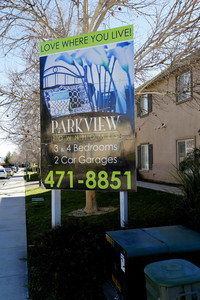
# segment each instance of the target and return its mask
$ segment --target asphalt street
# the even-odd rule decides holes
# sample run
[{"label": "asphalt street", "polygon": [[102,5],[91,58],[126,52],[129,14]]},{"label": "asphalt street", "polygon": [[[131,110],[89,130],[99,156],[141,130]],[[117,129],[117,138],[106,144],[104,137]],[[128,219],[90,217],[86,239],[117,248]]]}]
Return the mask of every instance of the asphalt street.
[{"label": "asphalt street", "polygon": [[5,179],[1,178],[0,179],[0,189],[3,187],[10,178]]}]

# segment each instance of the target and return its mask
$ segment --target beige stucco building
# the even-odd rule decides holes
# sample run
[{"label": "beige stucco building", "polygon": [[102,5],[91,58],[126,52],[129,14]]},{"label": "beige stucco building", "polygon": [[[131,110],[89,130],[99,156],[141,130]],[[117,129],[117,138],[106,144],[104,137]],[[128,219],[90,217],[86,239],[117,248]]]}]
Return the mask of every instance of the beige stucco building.
[{"label": "beige stucco building", "polygon": [[200,147],[200,51],[196,51],[196,53],[176,64],[173,70],[169,68],[143,86],[136,89],[136,140],[137,150],[136,157],[138,174],[144,179],[161,182],[175,182],[175,169],[191,149]]}]

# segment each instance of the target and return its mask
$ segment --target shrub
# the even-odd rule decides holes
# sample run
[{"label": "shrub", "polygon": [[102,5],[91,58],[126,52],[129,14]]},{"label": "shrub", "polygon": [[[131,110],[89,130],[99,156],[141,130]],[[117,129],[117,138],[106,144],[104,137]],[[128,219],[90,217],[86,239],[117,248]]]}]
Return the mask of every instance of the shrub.
[{"label": "shrub", "polygon": [[200,149],[196,148],[192,151],[193,152],[188,153],[187,157],[179,164],[179,170],[184,171],[189,170],[191,166],[196,165],[194,166],[200,167]]},{"label": "shrub", "polygon": [[[30,174],[27,174],[28,176],[28,181],[38,181],[42,178],[41,177],[39,173],[34,173]],[[26,174],[24,176],[24,180],[26,180]]]},{"label": "shrub", "polygon": [[200,150],[198,149],[194,149],[194,151],[189,154],[180,164],[179,168],[177,169],[178,181],[180,184],[184,194],[184,196],[186,207],[188,210],[194,209],[200,206]]},{"label": "shrub", "polygon": [[40,299],[51,300],[78,299],[80,300],[105,299],[102,290],[102,285],[105,279],[106,274],[104,269],[105,263],[105,230],[103,226],[97,225],[89,226],[84,222],[77,222],[66,224],[45,234],[40,236],[36,241],[33,247],[29,250],[30,268],[29,272],[30,274],[29,291],[30,289],[31,300],[36,300]]},{"label": "shrub", "polygon": [[200,205],[200,170],[196,165],[192,165],[191,163],[190,169],[189,169],[186,171],[182,171],[178,170],[177,172],[179,177],[179,182],[181,185],[182,189],[184,193],[184,196],[186,203],[188,209],[193,209]]},{"label": "shrub", "polygon": [[41,179],[40,174],[36,173],[32,173],[34,174],[30,174],[29,179],[31,181],[39,181]]}]

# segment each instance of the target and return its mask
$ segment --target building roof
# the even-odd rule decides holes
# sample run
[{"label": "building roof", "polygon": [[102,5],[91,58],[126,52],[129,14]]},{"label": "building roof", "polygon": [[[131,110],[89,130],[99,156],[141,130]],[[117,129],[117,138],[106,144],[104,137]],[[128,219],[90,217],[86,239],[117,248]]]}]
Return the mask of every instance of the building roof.
[{"label": "building roof", "polygon": [[182,59],[178,59],[167,68],[148,81],[137,88],[135,90],[136,95],[144,94],[144,90],[146,94],[147,92],[148,94],[148,89],[153,87],[154,85],[163,80],[170,77],[171,75],[184,70],[185,69],[189,69],[187,68],[191,65],[193,65],[199,61],[200,61],[200,49],[195,50],[192,54],[188,55]]}]

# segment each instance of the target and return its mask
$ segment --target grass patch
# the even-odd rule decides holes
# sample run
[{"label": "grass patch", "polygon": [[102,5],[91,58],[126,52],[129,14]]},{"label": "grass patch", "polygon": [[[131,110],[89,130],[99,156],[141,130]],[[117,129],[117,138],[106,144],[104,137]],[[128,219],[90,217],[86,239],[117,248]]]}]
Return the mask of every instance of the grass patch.
[{"label": "grass patch", "polygon": [[[26,189],[27,228],[28,236],[28,244],[35,246],[29,248],[29,282],[30,300],[61,300],[68,299],[91,300],[96,299],[103,300],[102,285],[106,278],[106,263],[105,232],[111,230],[116,230],[120,228],[119,193],[113,192],[97,192],[96,194],[98,205],[101,207],[112,206],[117,208],[116,211],[106,214],[89,216],[85,218],[79,218],[68,216],[69,212],[85,207],[85,191],[62,191],[62,226],[51,231],[51,191],[47,190],[43,190],[39,187],[31,187]],[[183,201],[181,196],[140,188],[138,188],[138,193],[128,192],[128,208],[129,212],[128,221],[128,228],[150,227],[159,226],[180,224],[191,227],[187,211],[183,208]],[[38,203],[32,203],[32,197],[43,197],[45,201]]]},{"label": "grass patch", "polygon": [[[182,208],[182,198],[183,197],[167,193],[139,188],[137,193],[132,192],[128,193],[128,210],[129,214],[128,219],[128,227],[133,228],[139,227],[162,226],[183,223],[185,218],[184,211]],[[28,234],[28,244],[32,243],[38,234],[44,233],[51,229],[51,191],[43,189],[39,187],[30,187],[26,189],[27,226]],[[113,206],[117,208],[117,210],[113,212],[96,216],[97,215],[88,216],[86,221],[90,224],[101,224],[110,230],[115,228],[119,228],[120,219],[119,202],[119,193],[113,192],[97,192],[96,196],[99,207]],[[61,208],[62,206],[61,217],[62,223],[76,218],[77,217],[68,216],[68,213],[77,209],[83,208],[85,205],[85,191],[62,191],[61,198]],[[31,199],[36,197],[43,197],[45,201],[38,203],[33,203]]]}]

